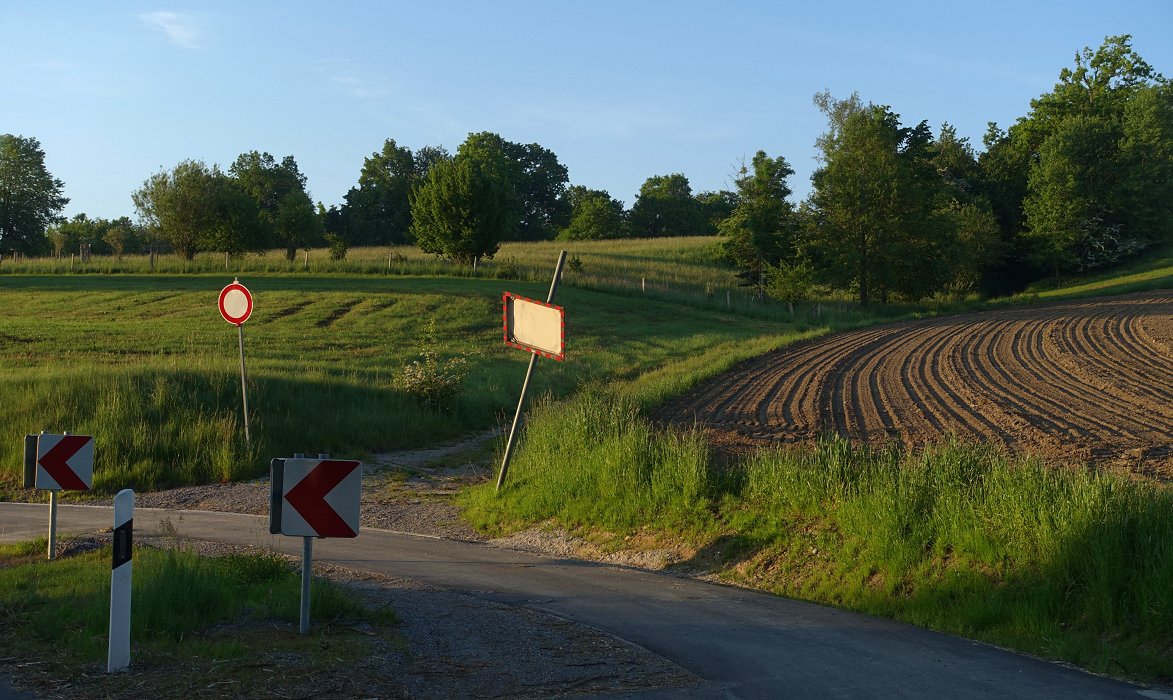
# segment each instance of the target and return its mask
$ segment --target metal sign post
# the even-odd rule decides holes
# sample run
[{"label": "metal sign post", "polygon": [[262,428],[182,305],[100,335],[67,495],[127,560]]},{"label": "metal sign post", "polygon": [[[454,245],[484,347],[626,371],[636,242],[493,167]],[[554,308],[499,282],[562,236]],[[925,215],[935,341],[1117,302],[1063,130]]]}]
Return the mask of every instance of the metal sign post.
[{"label": "metal sign post", "polygon": [[58,503],[58,492],[63,489],[74,490],[87,490],[91,488],[93,471],[93,437],[72,435],[67,432],[62,434],[48,434],[42,431],[39,435],[26,435],[24,458],[24,487],[50,490],[49,528],[47,552],[47,558],[51,560],[55,558]]},{"label": "metal sign post", "polygon": [[329,537],[356,537],[359,531],[361,499],[361,463],[355,460],[330,459],[327,454],[320,454],[317,459],[307,459],[300,453],[290,459],[272,459],[270,477],[270,533],[303,537],[302,586],[299,632],[303,634],[309,631],[310,621],[313,539]]},{"label": "metal sign post", "polygon": [[[536,350],[532,352],[523,384],[519,401],[511,427],[504,453],[501,467],[496,485],[496,491],[499,492],[505,480],[514,445],[516,441],[531,378],[535,368],[538,356]],[[559,256],[554,274],[546,301],[547,305],[552,304],[561,276],[567,254],[567,250],[561,250]]]},{"label": "metal sign post", "polygon": [[237,324],[238,334],[240,363],[244,428],[246,441],[246,446],[251,447],[251,438],[248,401],[247,392],[247,377],[245,361],[244,341],[243,334],[243,324]]},{"label": "metal sign post", "polygon": [[306,535],[303,539],[303,557],[302,568],[299,634],[307,634],[310,626],[310,611],[311,595],[313,538]]},{"label": "metal sign post", "polygon": [[223,318],[229,323],[236,325],[238,332],[240,359],[244,428],[246,443],[251,448],[251,440],[247,391],[247,378],[245,360],[243,332],[243,324],[249,317],[253,310],[253,299],[250,292],[235,277],[233,282],[222,289],[219,296],[218,307]]}]

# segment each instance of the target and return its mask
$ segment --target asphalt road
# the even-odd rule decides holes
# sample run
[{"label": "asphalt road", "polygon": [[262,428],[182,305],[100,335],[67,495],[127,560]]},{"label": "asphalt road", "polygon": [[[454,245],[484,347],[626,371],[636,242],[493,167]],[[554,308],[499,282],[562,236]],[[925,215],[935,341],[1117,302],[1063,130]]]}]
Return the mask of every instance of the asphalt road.
[{"label": "asphalt road", "polygon": [[[540,610],[584,623],[644,647],[684,667],[706,682],[697,691],[640,694],[632,697],[743,698],[1057,698],[1155,698],[1173,700],[1173,695],[1150,691],[978,643],[890,621],[729,587],[628,568],[548,558],[476,544],[364,529],[358,538],[315,540],[314,559],[395,576],[416,579],[484,599]],[[224,513],[136,509],[135,528],[139,534],[163,534],[166,528],[184,537],[263,546],[294,554],[302,553],[302,538],[269,535],[267,518]],[[2,503],[0,507],[0,541],[18,541],[46,534],[47,505]],[[113,513],[107,507],[61,506],[57,522],[60,533],[82,533],[110,527]]]}]

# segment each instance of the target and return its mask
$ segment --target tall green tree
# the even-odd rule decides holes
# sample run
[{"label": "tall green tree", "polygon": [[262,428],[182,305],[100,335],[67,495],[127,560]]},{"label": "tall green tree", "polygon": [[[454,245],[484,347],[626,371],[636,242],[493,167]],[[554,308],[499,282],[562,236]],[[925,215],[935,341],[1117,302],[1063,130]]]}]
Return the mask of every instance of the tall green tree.
[{"label": "tall green tree", "polygon": [[60,220],[60,212],[70,200],[62,195],[64,183],[49,173],[44,162],[45,155],[37,139],[4,133],[0,138],[0,250],[14,250],[29,254],[41,253],[47,246],[46,231],[48,226]]},{"label": "tall green tree", "polygon": [[763,151],[757,151],[749,168],[743,163],[735,182],[737,188],[736,205],[731,214],[718,225],[723,255],[744,271],[752,283],[761,284],[767,267],[776,265],[783,259],[790,260],[794,257],[797,229],[793,206],[789,201],[791,190],[787,182],[793,171],[782,155],[772,159]]},{"label": "tall green tree", "polygon": [[949,254],[956,248],[956,220],[940,212],[942,179],[934,163],[933,136],[924,121],[914,127],[902,127],[898,116],[885,106],[859,104],[857,96],[839,102],[822,93],[815,100],[828,117],[829,131],[819,140],[823,165],[814,173],[811,203],[814,213],[806,248],[832,283],[856,289],[862,305],[887,302],[892,294],[913,300],[944,289],[957,273]]},{"label": "tall green tree", "polygon": [[516,233],[520,216],[520,210],[510,171],[510,165],[503,149],[491,140],[473,137],[463,144],[453,159],[434,163],[416,193],[412,206],[412,237],[421,250],[442,256],[458,264],[472,264],[481,258],[492,258],[498,249],[501,241]]},{"label": "tall green tree", "polygon": [[656,237],[696,235],[704,230],[703,214],[699,204],[692,194],[690,182],[682,173],[649,177],[643,184],[628,216],[631,235],[635,237]]},{"label": "tall green tree", "polygon": [[592,240],[622,237],[625,233],[624,228],[625,223],[623,203],[611,197],[607,191],[590,189],[577,185],[568,188],[565,199],[571,208],[571,219],[558,235],[558,240]]},{"label": "tall green tree", "polygon": [[297,250],[320,238],[322,233],[321,225],[306,189],[306,177],[301,173],[293,156],[285,156],[279,164],[271,154],[252,151],[240,155],[228,171],[255,201],[266,237],[279,247],[284,248],[287,259],[292,260],[296,255]]},{"label": "tall green tree", "polygon": [[565,196],[569,173],[554,153],[538,144],[522,144],[511,142],[492,132],[471,133],[458,149],[457,156],[486,158],[498,163],[502,174],[508,179],[514,197],[510,207],[516,211],[517,221],[507,234],[507,240],[546,240],[554,238],[558,231],[567,225],[571,214],[570,206]]},{"label": "tall green tree", "polygon": [[1066,270],[1091,268],[1113,261],[1144,246],[1145,233],[1127,226],[1129,215],[1123,208],[1130,204],[1116,183],[1128,176],[1129,165],[1118,147],[1123,138],[1124,114],[1127,103],[1155,77],[1151,67],[1132,51],[1128,37],[1110,37],[1095,53],[1086,48],[1075,56],[1075,67],[1062,69],[1056,89],[1032,102],[1031,121],[1035,122],[1041,137],[1033,150],[1035,157],[1028,176],[1028,191],[1024,204],[1028,237],[1036,243],[1036,253],[1057,273]]},{"label": "tall green tree", "polygon": [[222,251],[232,254],[261,249],[265,245],[264,232],[256,202],[235,179],[226,175],[216,166],[209,167],[201,161],[189,160],[182,162],[169,171],[161,171],[148,178],[132,196],[140,220],[149,233],[168,243],[182,257],[190,261],[198,251]]},{"label": "tall green tree", "polygon": [[703,222],[703,229],[699,232],[707,235],[716,235],[718,231],[718,226],[734,212],[739,200],[737,192],[725,190],[707,191],[696,193],[695,197],[701,210],[701,218]]},{"label": "tall green tree", "polygon": [[990,188],[990,200],[1003,228],[1003,240],[1010,238],[1039,272],[1060,273],[1094,268],[1113,263],[1173,236],[1173,207],[1166,192],[1173,177],[1173,92],[1168,81],[1133,50],[1129,35],[1107,37],[1096,51],[1086,48],[1076,54],[1073,67],[1063,69],[1053,90],[1032,101],[1030,112],[1003,133],[992,126],[981,162]]},{"label": "tall green tree", "polygon": [[520,144],[506,142],[505,154],[514,165],[513,182],[515,191],[520,201],[521,217],[518,228],[518,237],[522,240],[552,240],[560,230],[568,225],[571,215],[571,207],[565,196],[569,178],[567,169],[552,151],[536,143]]},{"label": "tall green tree", "polygon": [[396,244],[408,242],[412,223],[411,196],[413,191],[421,182],[425,171],[420,169],[421,163],[408,147],[398,145],[393,139],[386,139],[381,150],[364,159],[357,186],[350,189],[345,197],[349,243],[363,245],[392,243]]}]

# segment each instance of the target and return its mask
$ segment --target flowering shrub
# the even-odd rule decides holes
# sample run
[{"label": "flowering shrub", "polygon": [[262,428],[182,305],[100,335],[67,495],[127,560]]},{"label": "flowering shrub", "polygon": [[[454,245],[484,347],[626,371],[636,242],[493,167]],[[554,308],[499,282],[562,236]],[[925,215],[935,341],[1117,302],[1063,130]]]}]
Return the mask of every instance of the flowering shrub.
[{"label": "flowering shrub", "polygon": [[401,369],[395,381],[395,386],[430,408],[444,408],[449,406],[460,393],[469,371],[467,358],[462,355],[442,359],[435,348],[435,321],[430,321],[425,328],[424,341],[417,359],[406,365]]}]

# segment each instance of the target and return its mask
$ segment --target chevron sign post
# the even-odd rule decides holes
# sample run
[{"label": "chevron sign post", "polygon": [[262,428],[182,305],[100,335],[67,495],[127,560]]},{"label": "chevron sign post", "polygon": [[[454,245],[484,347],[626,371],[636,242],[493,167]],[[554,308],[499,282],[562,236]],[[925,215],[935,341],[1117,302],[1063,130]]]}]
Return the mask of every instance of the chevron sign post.
[{"label": "chevron sign post", "polygon": [[25,435],[24,476],[24,487],[50,491],[50,521],[49,526],[48,559],[55,559],[57,507],[57,498],[59,490],[88,490],[92,487],[94,451],[92,436],[42,433],[38,435]]},{"label": "chevron sign post", "polygon": [[354,538],[359,533],[361,490],[361,461],[330,459],[328,455],[321,455],[315,460],[296,455],[293,459],[274,459],[271,464],[270,533],[303,537],[302,589],[300,631],[304,635],[309,629],[310,588],[312,564],[312,544],[314,538],[341,537]]}]

